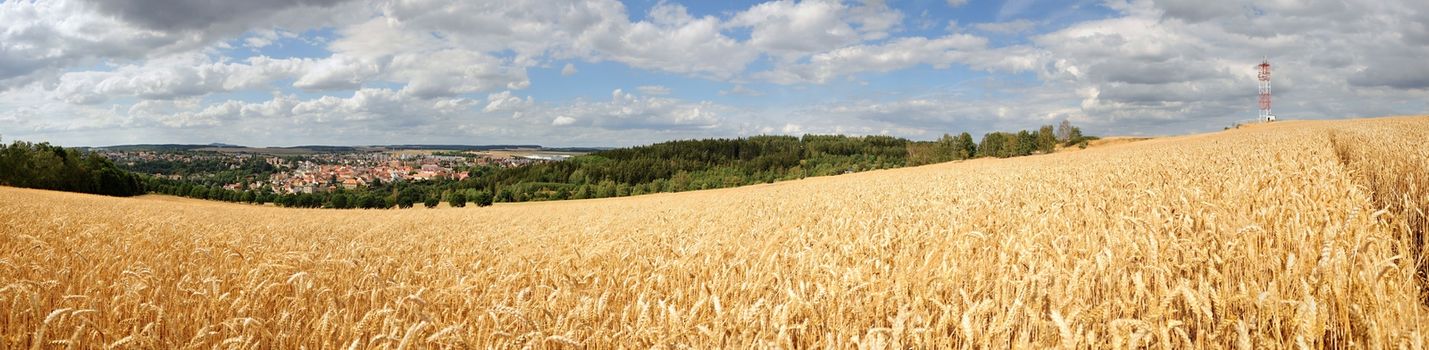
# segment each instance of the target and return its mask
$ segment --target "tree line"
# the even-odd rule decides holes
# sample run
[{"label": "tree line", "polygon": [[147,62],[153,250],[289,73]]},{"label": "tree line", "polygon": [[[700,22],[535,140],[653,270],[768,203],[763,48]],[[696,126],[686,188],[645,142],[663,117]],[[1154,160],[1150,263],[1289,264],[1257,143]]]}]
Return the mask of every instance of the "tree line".
[{"label": "tree line", "polygon": [[546,163],[514,168],[477,168],[451,188],[493,192],[496,202],[513,202],[614,197],[664,192],[674,192],[729,187],[870,170],[911,166],[982,157],[1002,158],[1054,152],[1057,147],[1085,146],[1096,137],[1086,136],[1067,120],[1057,126],[1047,125],[1035,130],[988,133],[977,143],[969,133],[954,135],[946,134],[934,141],[916,141],[886,136],[807,135],[801,136],[758,136],[743,138],[670,141],[651,145],[608,150],[575,157],[562,162]]},{"label": "tree line", "polygon": [[[245,181],[236,189],[226,189],[211,181],[179,181],[126,172],[102,157],[48,145],[19,142],[0,150],[0,184],[112,195],[135,195],[147,192],[202,199],[304,208],[408,208],[420,205],[431,208],[444,201],[457,208],[472,203],[482,207],[497,202],[516,202],[616,197],[730,187],[803,178],[927,164],[983,157],[1002,158],[1054,152],[1057,147],[1085,146],[1096,137],[1083,136],[1080,129],[1065,121],[1055,127],[1047,125],[1035,130],[987,133],[977,143],[969,133],[947,134],[933,141],[916,141],[888,136],[807,135],[801,137],[768,135],[728,139],[679,140],[634,147],[604,150],[559,161],[509,168],[479,166],[467,169],[469,177],[463,180],[377,181],[359,188],[326,192],[277,194],[268,189],[249,189]],[[220,171],[223,179],[263,178],[276,169],[258,160]]]},{"label": "tree line", "polygon": [[44,143],[33,143],[16,141],[8,145],[0,143],[0,185],[116,196],[132,196],[146,193],[140,176],[116,167],[113,162],[103,156]]},{"label": "tree line", "polygon": [[419,205],[432,209],[444,201],[455,207],[465,207],[469,202],[481,207],[494,204],[492,193],[465,189],[454,189],[455,181],[446,181],[375,182],[365,187],[354,189],[340,189],[329,192],[297,193],[275,193],[266,188],[253,189],[242,186],[238,189],[229,189],[217,186],[153,177],[147,177],[146,186],[153,193],[200,199],[255,204],[271,204],[283,207],[341,209],[366,209],[411,208]]}]

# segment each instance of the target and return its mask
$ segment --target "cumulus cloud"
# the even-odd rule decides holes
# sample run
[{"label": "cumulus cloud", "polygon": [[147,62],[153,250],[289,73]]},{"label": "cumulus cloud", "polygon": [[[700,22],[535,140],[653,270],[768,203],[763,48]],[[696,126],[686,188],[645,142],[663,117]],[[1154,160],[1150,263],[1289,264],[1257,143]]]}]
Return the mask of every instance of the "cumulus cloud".
[{"label": "cumulus cloud", "polygon": [[564,126],[574,124],[577,120],[573,118],[566,116],[558,116],[552,121],[551,125],[556,126]]},{"label": "cumulus cloud", "polygon": [[466,93],[488,91],[498,89],[522,89],[530,85],[524,68],[511,66],[509,62],[482,53],[463,50],[442,50],[421,55],[405,54],[393,57],[389,69],[389,76],[395,81],[407,82],[405,89],[417,96],[424,97],[449,96]]},{"label": "cumulus cloud", "polygon": [[170,128],[183,128],[212,127],[220,125],[231,116],[223,112],[224,106],[213,106],[205,107],[196,99],[182,99],[180,100],[149,100],[136,103],[128,109],[128,114],[140,125],[155,124]]},{"label": "cumulus cloud", "polygon": [[414,96],[429,98],[451,96],[466,93],[525,88],[529,83],[524,66],[509,59],[502,59],[483,52],[459,47],[456,43],[425,33],[405,23],[378,19],[374,19],[345,29],[345,36],[329,45],[333,55],[316,63],[314,69],[297,81],[294,85],[306,89],[354,89],[369,81],[383,81],[405,84],[405,89]]},{"label": "cumulus cloud", "polygon": [[136,58],[144,56],[150,51],[187,40],[181,35],[135,27],[116,19],[97,13],[86,3],[61,1],[12,1],[0,2],[0,20],[4,30],[0,30],[0,91],[33,81],[37,73],[55,70],[73,65],[87,63],[102,57]]},{"label": "cumulus cloud", "polygon": [[136,97],[144,99],[172,99],[199,96],[214,92],[233,91],[243,89],[261,88],[276,80],[294,77],[312,66],[309,61],[288,59],[277,60],[262,56],[252,57],[240,63],[217,61],[207,55],[193,53],[163,57],[147,61],[140,65],[125,65],[109,71],[82,71],[65,73],[59,76],[55,90],[57,97],[74,104],[91,104],[103,102],[115,97]]},{"label": "cumulus cloud", "polygon": [[661,3],[651,10],[651,20],[632,23],[616,22],[613,26],[601,27],[583,34],[583,39],[576,44],[591,51],[594,57],[617,61],[639,68],[702,75],[717,78],[731,78],[741,72],[747,64],[757,57],[757,52],[722,33],[720,20],[711,16],[696,18],[689,16],[683,6]]},{"label": "cumulus cloud", "polygon": [[784,64],[772,70],[755,75],[777,83],[787,84],[807,82],[824,83],[836,78],[863,72],[886,72],[922,64],[945,68],[954,63],[981,63],[975,56],[986,52],[987,39],[964,34],[954,34],[935,39],[916,37],[901,38],[881,45],[858,45],[845,47],[814,55],[804,63]]},{"label": "cumulus cloud", "polygon": [[810,1],[796,2],[784,0],[759,4],[734,16],[726,25],[733,27],[746,27],[751,30],[749,44],[765,52],[787,59],[795,59],[801,56],[857,43],[865,39],[881,39],[902,20],[902,14],[881,4],[875,4],[851,7],[836,1]]},{"label": "cumulus cloud", "polygon": [[257,35],[247,44],[256,45],[272,42],[268,33],[280,36],[287,32],[272,31],[275,26],[299,31],[320,26],[343,24],[345,19],[358,17],[363,8],[357,4],[323,0],[264,0],[257,4],[250,2],[147,0],[91,1],[79,0],[55,0],[51,1],[0,1],[0,61],[0,90],[51,78],[65,68],[88,65],[107,60],[139,60],[201,50],[248,31],[255,30]]},{"label": "cumulus cloud", "polygon": [[[1253,66],[1267,55],[1275,69],[1276,111],[1290,118],[1321,118],[1333,116],[1368,115],[1379,106],[1395,105],[1429,87],[1429,70],[1410,62],[1429,53],[1423,45],[1412,45],[1413,39],[1400,33],[1413,33],[1416,25],[1406,22],[1426,10],[1409,2],[1316,1],[1289,3],[1230,2],[1207,4],[1157,0],[1115,4],[1122,16],[1078,23],[1057,31],[1032,37],[1038,49],[1049,53],[1041,71],[1043,79],[1089,92],[1080,105],[1084,112],[1115,123],[1112,130],[1149,129],[1175,133],[1177,129],[1148,124],[1141,121],[1173,121],[1181,125],[1222,125],[1254,116],[1255,110],[1253,88],[1255,81]],[[1346,99],[1362,101],[1350,104],[1329,102]]]},{"label": "cumulus cloud", "polygon": [[335,54],[330,57],[310,62],[302,74],[292,85],[307,90],[331,90],[354,89],[359,87],[366,81],[370,80],[381,71],[381,65],[376,61],[340,54]]},{"label": "cumulus cloud", "polygon": [[[123,130],[121,139],[176,135],[196,138],[240,134],[271,141],[303,137],[351,144],[347,139],[398,140],[420,134],[451,141],[535,142],[547,140],[598,145],[691,137],[790,132],[834,132],[931,137],[946,131],[1030,128],[1067,117],[1096,133],[1177,133],[1213,129],[1254,115],[1254,65],[1267,55],[1275,67],[1276,112],[1290,119],[1421,112],[1429,95],[1429,66],[1418,63],[1429,54],[1429,8],[1417,1],[1326,0],[1261,2],[1238,0],[1210,3],[1175,0],[1119,0],[1099,3],[1112,13],[1082,16],[1030,14],[1033,1],[1006,1],[993,17],[950,26],[944,34],[931,33],[945,18],[920,14],[909,22],[898,7],[881,1],[856,2],[775,0],[718,13],[696,13],[674,2],[660,2],[637,14],[618,1],[518,0],[498,2],[431,0],[262,0],[238,4],[168,0],[58,1],[0,1],[0,122],[6,134],[89,140],[103,130]],[[614,63],[639,71],[631,81],[599,82],[565,79],[577,91],[598,93],[538,102],[526,91],[546,82],[527,76],[531,67],[560,67],[561,77],[577,74],[575,62]],[[952,70],[957,79],[922,91],[863,86],[864,79],[915,67]],[[290,39],[316,47],[317,54],[278,55]],[[793,98],[795,105],[783,105],[786,98],[831,93],[833,101]],[[705,88],[681,80],[710,80],[726,89]],[[906,24],[924,30],[904,33]]]},{"label": "cumulus cloud", "polygon": [[[722,32],[722,21],[714,16],[694,17],[680,4],[657,3],[643,21],[631,21],[623,4],[613,0],[581,1],[528,0],[495,3],[477,2],[438,2],[424,1],[387,3],[383,7],[383,23],[398,26],[419,37],[432,32],[442,33],[441,44],[482,52],[508,51],[514,53],[513,62],[526,67],[544,57],[565,58],[580,57],[596,61],[613,61],[639,68],[716,78],[732,78],[759,54]],[[372,40],[381,46],[391,40]]]},{"label": "cumulus cloud", "polygon": [[534,102],[529,96],[523,99],[519,96],[517,96],[510,91],[503,91],[499,93],[491,94],[487,97],[488,104],[482,109],[486,112],[519,112],[533,106]]},{"label": "cumulus cloud", "polygon": [[282,39],[294,39],[298,38],[298,34],[279,29],[267,29],[265,30],[257,30],[250,36],[243,41],[243,46],[252,49],[261,49],[269,46]]},{"label": "cumulus cloud", "polygon": [[588,120],[594,127],[617,130],[638,129],[657,130],[680,129],[699,129],[718,128],[721,123],[721,112],[731,111],[733,109],[708,102],[687,102],[675,99],[644,96],[628,93],[619,88],[612,91],[610,101],[576,103],[555,108],[553,114],[572,116],[577,119]]},{"label": "cumulus cloud", "polygon": [[993,98],[971,99],[961,92],[888,100],[860,99],[816,105],[791,113],[788,119],[801,126],[799,131],[817,133],[868,134],[890,134],[927,139],[950,133],[966,131],[979,136],[986,132],[1027,128],[1027,124],[1053,124],[1060,119],[1074,119],[1079,111],[1064,106],[1073,96],[1065,92],[1047,93],[1036,91],[1008,90]]}]

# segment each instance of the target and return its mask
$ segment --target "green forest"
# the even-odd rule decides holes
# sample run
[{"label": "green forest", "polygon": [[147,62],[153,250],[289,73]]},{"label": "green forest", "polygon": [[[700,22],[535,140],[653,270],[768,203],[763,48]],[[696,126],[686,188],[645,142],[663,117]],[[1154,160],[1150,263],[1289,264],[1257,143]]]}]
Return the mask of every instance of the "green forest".
[{"label": "green forest", "polygon": [[[603,150],[562,161],[507,168],[484,166],[467,169],[469,177],[463,180],[376,182],[353,190],[296,194],[276,194],[266,190],[230,190],[204,183],[166,179],[120,171],[105,159],[54,146],[18,142],[7,148],[2,165],[29,165],[0,167],[0,184],[112,195],[131,195],[148,192],[203,199],[309,208],[407,208],[421,205],[432,208],[445,201],[453,206],[485,206],[493,203],[617,197],[654,193],[723,188],[804,178],[919,165],[983,157],[1011,157],[1053,152],[1057,146],[1084,146],[1095,137],[1083,136],[1079,129],[1065,122],[1055,128],[1049,124],[1036,130],[988,133],[976,142],[970,134],[946,135],[932,141],[916,141],[888,136],[803,135],[669,141],[645,146]],[[133,171],[173,173],[195,173],[220,169],[216,163],[154,163]],[[243,178],[245,171],[264,176],[275,169],[256,161],[220,171],[224,178]]]},{"label": "green forest", "polygon": [[116,196],[131,196],[145,194],[145,189],[141,176],[119,168],[105,157],[45,143],[33,143],[16,141],[8,145],[0,143],[0,185]]}]

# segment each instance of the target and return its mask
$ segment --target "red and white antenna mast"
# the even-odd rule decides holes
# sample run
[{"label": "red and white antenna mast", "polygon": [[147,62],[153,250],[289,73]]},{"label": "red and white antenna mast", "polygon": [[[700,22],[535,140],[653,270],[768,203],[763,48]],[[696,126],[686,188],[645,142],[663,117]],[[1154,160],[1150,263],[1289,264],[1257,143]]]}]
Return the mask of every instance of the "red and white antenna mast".
[{"label": "red and white antenna mast", "polygon": [[1258,70],[1259,90],[1259,121],[1266,122],[1274,121],[1275,117],[1271,111],[1271,90],[1270,71],[1271,67],[1266,58],[1262,63],[1257,66]]}]

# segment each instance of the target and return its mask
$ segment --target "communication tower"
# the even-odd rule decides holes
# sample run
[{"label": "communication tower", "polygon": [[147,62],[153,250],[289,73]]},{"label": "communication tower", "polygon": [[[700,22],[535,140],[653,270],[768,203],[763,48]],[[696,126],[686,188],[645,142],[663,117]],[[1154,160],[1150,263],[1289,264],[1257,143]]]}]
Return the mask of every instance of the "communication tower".
[{"label": "communication tower", "polygon": [[1259,91],[1259,120],[1262,122],[1270,122],[1275,121],[1276,117],[1271,110],[1271,82],[1270,78],[1271,66],[1268,62],[1268,59],[1264,59],[1262,63],[1256,66],[1258,69]]}]

